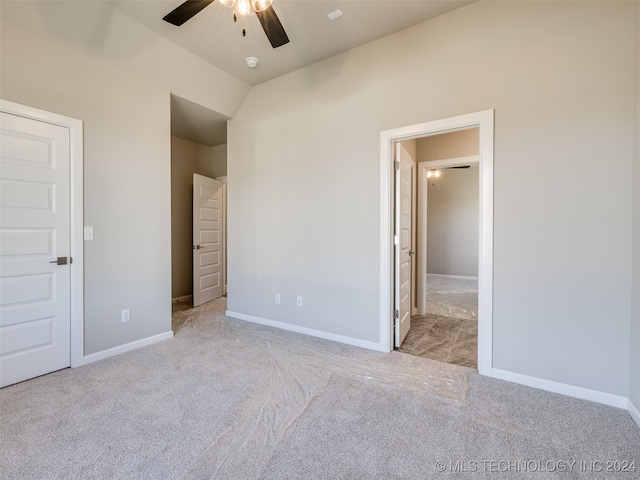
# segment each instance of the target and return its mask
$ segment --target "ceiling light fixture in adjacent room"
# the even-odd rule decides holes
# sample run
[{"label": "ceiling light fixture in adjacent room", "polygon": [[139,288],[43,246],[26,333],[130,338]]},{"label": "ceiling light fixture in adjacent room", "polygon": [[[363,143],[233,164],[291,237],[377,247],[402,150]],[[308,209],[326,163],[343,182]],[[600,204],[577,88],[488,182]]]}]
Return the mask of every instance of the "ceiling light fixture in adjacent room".
[{"label": "ceiling light fixture in adjacent room", "polygon": [[441,171],[437,169],[429,169],[427,173],[427,177],[431,182],[432,185],[435,185],[435,180],[441,176]]}]

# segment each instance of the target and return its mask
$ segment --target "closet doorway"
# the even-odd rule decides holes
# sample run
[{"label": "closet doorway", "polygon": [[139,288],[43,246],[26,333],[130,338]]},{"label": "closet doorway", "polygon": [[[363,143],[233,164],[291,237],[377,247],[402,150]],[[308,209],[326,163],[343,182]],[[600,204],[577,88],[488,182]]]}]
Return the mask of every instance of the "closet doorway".
[{"label": "closet doorway", "polygon": [[[225,241],[226,221],[225,209],[226,205],[227,139],[226,116],[172,94],[171,99],[171,182],[172,308],[174,312],[192,307],[194,300],[198,304],[227,293],[225,275],[226,261],[225,250],[222,245]],[[197,185],[194,176],[222,180],[223,184],[212,179],[215,185]],[[194,293],[204,293],[204,299],[194,299]],[[197,193],[202,205],[197,205],[193,193]]]}]

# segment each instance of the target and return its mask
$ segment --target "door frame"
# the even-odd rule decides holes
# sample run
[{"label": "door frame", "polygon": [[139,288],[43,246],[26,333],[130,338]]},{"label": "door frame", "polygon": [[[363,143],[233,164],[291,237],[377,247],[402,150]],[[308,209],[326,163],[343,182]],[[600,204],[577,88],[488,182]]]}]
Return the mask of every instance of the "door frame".
[{"label": "door frame", "polygon": [[492,371],[493,357],[492,341],[493,335],[493,181],[494,159],[494,109],[407,126],[381,132],[380,155],[380,190],[381,194],[380,215],[380,345],[383,350],[390,352],[393,348],[393,281],[393,205],[396,192],[393,183],[393,142],[435,135],[478,127],[480,147],[479,152],[479,203],[479,226],[478,319],[478,370],[480,374],[487,375]]},{"label": "door frame", "polygon": [[73,260],[70,266],[70,351],[70,367],[77,367],[85,364],[84,355],[84,273],[83,207],[83,122],[76,119],[5,100],[0,99],[0,111],[22,117],[68,128],[70,135],[70,166],[70,254]]},{"label": "door frame", "polygon": [[479,166],[480,155],[471,156],[447,159],[426,161],[418,163],[417,173],[418,193],[419,200],[417,208],[417,236],[416,247],[418,262],[416,275],[417,315],[426,315],[426,298],[427,256],[428,214],[428,202],[427,198],[428,184],[427,172],[431,169],[446,168],[456,167],[466,165],[470,165]]}]

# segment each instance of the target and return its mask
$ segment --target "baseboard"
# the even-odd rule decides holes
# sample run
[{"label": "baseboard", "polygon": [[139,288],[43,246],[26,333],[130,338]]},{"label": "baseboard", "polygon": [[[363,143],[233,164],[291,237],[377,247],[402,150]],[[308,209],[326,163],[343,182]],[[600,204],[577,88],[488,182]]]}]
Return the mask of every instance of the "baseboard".
[{"label": "baseboard", "polygon": [[627,405],[627,409],[632,418],[638,426],[640,429],[640,412],[630,399],[628,399]]},{"label": "baseboard", "polygon": [[492,368],[487,376],[508,381],[535,388],[576,398],[588,400],[598,403],[620,408],[627,409],[630,402],[628,398],[621,396],[561,383],[520,374]]},{"label": "baseboard", "polygon": [[84,356],[81,365],[85,365],[127,352],[165,340],[169,339],[173,337],[173,331],[170,331],[142,339],[89,355]]},{"label": "baseboard", "polygon": [[258,324],[265,325],[285,330],[338,342],[380,352],[388,352],[382,344],[330,333],[309,328],[286,323],[245,314],[231,311],[225,311],[226,316]]},{"label": "baseboard", "polygon": [[427,273],[427,277],[441,277],[450,279],[469,280],[473,280],[478,281],[478,277],[467,276],[449,275],[437,274],[433,274]]},{"label": "baseboard", "polygon": [[192,302],[192,295],[187,295],[185,296],[184,296],[172,298],[172,303],[188,303]]}]

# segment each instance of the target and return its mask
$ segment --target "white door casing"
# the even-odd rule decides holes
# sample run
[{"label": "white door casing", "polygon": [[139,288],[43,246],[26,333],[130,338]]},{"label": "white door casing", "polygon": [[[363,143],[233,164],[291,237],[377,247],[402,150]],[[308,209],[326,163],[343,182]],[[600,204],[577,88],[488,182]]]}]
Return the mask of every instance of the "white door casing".
[{"label": "white door casing", "polygon": [[194,173],[193,178],[193,305],[197,306],[215,299],[224,294],[223,275],[223,243],[224,239],[223,220],[224,213],[223,182]]},{"label": "white door casing", "polygon": [[395,147],[395,158],[398,163],[398,167],[395,172],[396,193],[395,198],[395,234],[398,241],[395,247],[395,308],[397,315],[395,330],[395,347],[400,347],[410,328],[411,317],[413,306],[413,283],[412,279],[414,274],[413,259],[415,252],[413,244],[413,203],[415,184],[414,178],[415,174],[415,163],[403,145],[398,142]]},{"label": "white door casing", "polygon": [[[71,296],[70,179],[70,128],[2,112],[1,116],[0,165],[1,198],[0,237],[0,386],[5,386],[71,366]],[[60,265],[55,263],[59,256],[67,263]]]},{"label": "white door casing", "polygon": [[394,297],[393,278],[394,274],[393,215],[393,197],[394,189],[393,174],[394,144],[399,141],[471,128],[479,127],[480,147],[479,157],[480,195],[480,226],[478,292],[478,370],[480,374],[494,376],[492,343],[493,333],[493,176],[494,154],[494,110],[487,110],[403,127],[381,132],[380,141],[380,313],[380,351],[391,351],[394,344],[393,319]]}]

